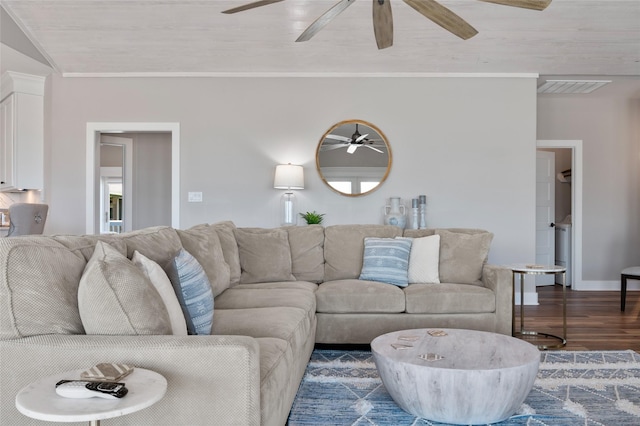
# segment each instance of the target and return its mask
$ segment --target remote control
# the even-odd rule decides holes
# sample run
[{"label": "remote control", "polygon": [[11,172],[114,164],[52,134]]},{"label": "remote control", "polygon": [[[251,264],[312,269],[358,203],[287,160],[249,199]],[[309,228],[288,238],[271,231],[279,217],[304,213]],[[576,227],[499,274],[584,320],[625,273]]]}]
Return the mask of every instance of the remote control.
[{"label": "remote control", "polygon": [[123,383],[93,381],[71,380],[60,380],[56,385],[56,393],[62,397],[71,398],[89,398],[96,397],[108,399],[116,399],[124,397],[127,394],[128,390]]}]

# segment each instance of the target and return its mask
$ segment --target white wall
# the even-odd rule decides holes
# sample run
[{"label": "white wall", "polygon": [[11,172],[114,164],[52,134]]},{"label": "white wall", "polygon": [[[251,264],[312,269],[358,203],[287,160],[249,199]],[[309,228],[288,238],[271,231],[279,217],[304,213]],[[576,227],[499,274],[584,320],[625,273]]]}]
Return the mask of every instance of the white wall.
[{"label": "white wall", "polygon": [[541,95],[538,100],[538,139],[564,139],[583,140],[583,280],[597,282],[619,288],[619,274],[623,268],[640,264],[640,78],[627,81],[619,81],[620,86],[626,82],[627,90],[621,90],[602,88],[590,95]]},{"label": "white wall", "polygon": [[[52,80],[51,124],[51,233],[84,233],[85,209],[84,167],[86,122],[180,122],[181,141],[181,227],[232,219],[239,226],[279,226],[278,204],[281,191],[272,188],[275,164],[291,162],[305,166],[305,189],[297,192],[301,210],[326,213],[326,225],[349,223],[382,223],[382,209],[390,196],[400,196],[407,200],[420,194],[428,195],[428,225],[432,227],[478,227],[495,232],[490,258],[491,263],[529,262],[535,257],[535,199],[536,79],[531,77],[496,78],[314,78],[63,78],[56,76]],[[340,196],[324,186],[315,169],[315,149],[323,133],[338,121],[357,118],[374,123],[387,135],[393,152],[393,165],[388,179],[380,189],[367,196],[355,198]],[[187,191],[203,191],[204,203],[187,203]]]}]

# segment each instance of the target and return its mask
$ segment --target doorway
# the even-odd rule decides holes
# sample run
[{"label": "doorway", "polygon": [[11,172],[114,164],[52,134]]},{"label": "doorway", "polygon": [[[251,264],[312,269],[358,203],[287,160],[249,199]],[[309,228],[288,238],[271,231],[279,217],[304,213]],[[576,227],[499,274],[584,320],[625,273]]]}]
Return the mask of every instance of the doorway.
[{"label": "doorway", "polygon": [[[547,149],[551,150],[566,149],[570,151],[571,155],[571,181],[570,190],[571,194],[570,207],[565,207],[565,210],[569,209],[571,225],[572,229],[570,241],[571,252],[569,265],[567,275],[571,277],[571,286],[573,290],[582,290],[583,285],[582,280],[582,189],[583,185],[582,178],[583,163],[582,156],[582,140],[537,140],[537,149]],[[557,213],[564,217],[554,217],[561,223],[566,222],[567,218],[561,213]],[[562,187],[563,190],[569,188]],[[559,206],[561,211],[563,206]]]},{"label": "doorway", "polygon": [[[170,137],[170,168],[171,172],[170,185],[170,196],[171,226],[179,229],[180,219],[180,193],[179,189],[180,179],[180,172],[179,168],[180,160],[180,130],[179,123],[122,123],[87,123],[86,188],[86,234],[94,234],[101,231],[101,222],[104,218],[100,205],[104,203],[101,193],[100,158],[100,142],[104,133],[110,134],[127,133],[168,133]],[[124,204],[124,222],[126,226],[127,206],[125,197]],[[126,198],[127,188],[127,179],[125,171],[123,177],[125,185],[124,192]],[[136,200],[132,200],[129,204],[134,205]]]}]

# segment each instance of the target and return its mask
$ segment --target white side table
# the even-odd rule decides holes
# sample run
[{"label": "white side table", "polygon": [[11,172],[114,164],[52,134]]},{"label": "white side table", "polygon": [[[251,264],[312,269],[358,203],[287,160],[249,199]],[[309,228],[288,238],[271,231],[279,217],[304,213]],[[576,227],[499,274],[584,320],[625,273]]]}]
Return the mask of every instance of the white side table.
[{"label": "white side table", "polygon": [[[521,336],[542,336],[547,338],[556,339],[560,342],[556,345],[549,345],[541,344],[537,346],[541,350],[563,348],[566,344],[567,329],[566,320],[566,268],[561,266],[551,265],[520,264],[518,265],[510,265],[509,267],[513,272],[513,286],[514,292],[513,297],[512,328],[512,334],[514,337]],[[546,274],[562,274],[563,300],[563,333],[562,337],[545,333],[529,330],[525,330],[524,325],[524,275],[543,275]],[[516,274],[520,274],[520,331],[516,333],[515,326],[515,296]]]},{"label": "white side table", "polygon": [[121,416],[141,410],[150,406],[161,399],[166,392],[167,382],[163,376],[155,372],[140,368],[135,368],[133,372],[122,379],[129,391],[125,397],[115,400],[111,400],[100,398],[74,399],[61,397],[55,393],[55,384],[62,379],[79,379],[82,370],[69,371],[39,379],[23,388],[17,395],[15,400],[16,408],[24,415],[39,420],[61,422],[74,422],[89,421],[91,425],[99,425],[101,420]]}]

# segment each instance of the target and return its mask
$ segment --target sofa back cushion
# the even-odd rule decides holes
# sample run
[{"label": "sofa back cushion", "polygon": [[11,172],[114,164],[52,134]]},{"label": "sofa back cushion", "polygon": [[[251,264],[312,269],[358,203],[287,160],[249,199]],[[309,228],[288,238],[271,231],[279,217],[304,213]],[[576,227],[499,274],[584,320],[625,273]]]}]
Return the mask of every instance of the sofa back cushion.
[{"label": "sofa back cushion", "polygon": [[127,256],[130,260],[136,250],[148,258],[161,265],[165,265],[169,261],[173,259],[182,246],[180,239],[175,229],[165,226],[156,226],[121,234],[120,238],[124,240],[127,248]]},{"label": "sofa back cushion", "polygon": [[387,225],[333,225],[325,228],[325,241],[324,246],[325,268],[324,281],[328,281],[344,279],[357,279],[360,275],[363,263],[364,243],[364,237],[392,238],[402,236],[402,229],[398,227]]},{"label": "sofa back cushion", "polygon": [[222,248],[224,258],[230,269],[230,284],[233,285],[240,283],[241,270],[239,256],[238,245],[234,233],[236,227],[234,223],[230,221],[225,221],[212,224],[213,229],[217,232]]},{"label": "sofa back cushion", "polygon": [[70,250],[51,238],[42,236],[26,236],[11,238],[0,238],[0,324],[0,339],[16,338],[44,334],[85,334],[78,310],[78,301],[77,297],[78,285],[86,263],[83,256]]},{"label": "sofa back cushion", "polygon": [[88,263],[94,252],[95,246],[98,241],[102,241],[107,243],[114,248],[120,253],[126,256],[127,252],[126,242],[118,235],[108,234],[103,235],[53,235],[51,238],[58,242],[59,242],[72,251],[81,254]]},{"label": "sofa back cushion", "polygon": [[436,230],[434,229],[426,228],[428,229],[406,229],[402,232],[404,237],[414,238],[418,238],[430,236],[435,235]]},{"label": "sofa back cushion", "polygon": [[288,233],[289,242],[291,253],[292,273],[298,281],[307,281],[317,283],[321,283],[324,278],[324,228],[320,225],[310,225],[308,226],[292,226],[284,228]]},{"label": "sofa back cushion", "polygon": [[204,270],[210,283],[214,298],[230,286],[230,268],[224,258],[222,248],[218,234],[214,228],[206,223],[202,225],[198,225],[187,230],[176,230],[184,248],[197,259]]},{"label": "sofa back cushion", "polygon": [[470,229],[450,229],[438,229],[435,234],[440,235],[440,249],[439,272],[441,283],[475,284],[479,284],[482,277],[482,270],[484,265],[487,261],[491,242],[493,238],[493,234],[484,230]]},{"label": "sofa back cushion", "polygon": [[240,284],[284,281],[293,281],[297,278],[292,273],[291,249],[289,243],[288,232],[281,228],[274,229],[256,228],[238,228],[234,232],[238,246],[241,270]]}]

